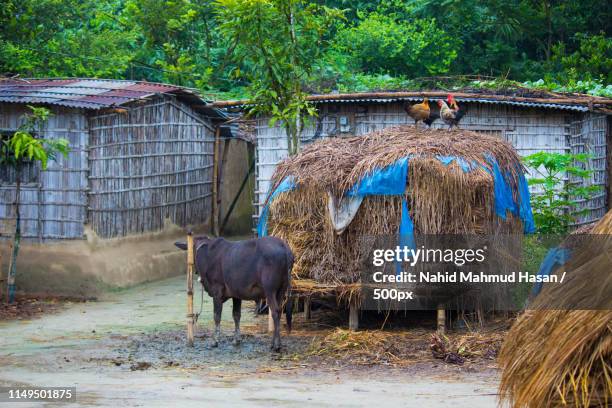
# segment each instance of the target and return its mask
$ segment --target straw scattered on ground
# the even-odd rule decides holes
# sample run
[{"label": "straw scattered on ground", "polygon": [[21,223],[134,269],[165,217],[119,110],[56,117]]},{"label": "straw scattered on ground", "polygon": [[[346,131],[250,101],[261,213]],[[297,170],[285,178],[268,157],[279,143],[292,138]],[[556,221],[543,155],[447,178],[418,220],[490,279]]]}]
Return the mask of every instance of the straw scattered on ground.
[{"label": "straw scattered on ground", "polygon": [[338,328],[328,333],[315,336],[306,351],[299,356],[300,359],[311,359],[315,358],[334,361],[338,365],[356,366],[371,365],[387,365],[400,367],[418,363],[440,359],[446,363],[461,365],[469,363],[495,360],[504,335],[504,331],[491,331],[460,333],[453,333],[446,335],[440,335],[425,329],[415,329],[399,331],[368,330],[356,331]]},{"label": "straw scattered on ground", "polygon": [[10,304],[0,301],[0,321],[7,320],[25,320],[33,318],[43,314],[53,313],[61,309],[68,300],[61,298],[43,298],[22,296],[18,296],[14,303]]}]

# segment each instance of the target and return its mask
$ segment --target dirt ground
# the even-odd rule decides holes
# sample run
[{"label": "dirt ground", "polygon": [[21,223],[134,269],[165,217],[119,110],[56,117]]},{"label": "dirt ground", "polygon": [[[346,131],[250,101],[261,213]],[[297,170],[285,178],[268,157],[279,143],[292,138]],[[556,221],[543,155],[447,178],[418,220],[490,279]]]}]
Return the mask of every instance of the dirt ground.
[{"label": "dirt ground", "polygon": [[[407,364],[397,364],[397,358],[380,358],[371,366],[366,360],[354,365],[341,353],[324,353],[326,334],[345,336],[344,332],[310,322],[308,327],[298,315],[294,334],[283,337],[283,354],[271,354],[268,349],[269,337],[265,332],[266,318],[254,316],[250,302],[243,305],[243,338],[240,346],[232,346],[231,302],[226,303],[223,316],[223,338],[218,348],[211,348],[209,335],[212,327],[212,303],[206,297],[194,348],[185,347],[185,301],[184,278],[173,278],[109,294],[99,301],[65,304],[46,313],[29,318],[0,321],[0,386],[16,385],[47,386],[76,386],[78,406],[223,406],[289,406],[311,407],[334,406],[345,407],[369,405],[373,403],[397,406],[442,407],[496,407],[498,376],[493,359],[485,358],[458,366],[432,358],[427,341],[415,341],[402,348],[388,348],[390,354],[406,353]],[[358,344],[347,338],[348,345]],[[30,406],[22,402],[19,407]]]}]

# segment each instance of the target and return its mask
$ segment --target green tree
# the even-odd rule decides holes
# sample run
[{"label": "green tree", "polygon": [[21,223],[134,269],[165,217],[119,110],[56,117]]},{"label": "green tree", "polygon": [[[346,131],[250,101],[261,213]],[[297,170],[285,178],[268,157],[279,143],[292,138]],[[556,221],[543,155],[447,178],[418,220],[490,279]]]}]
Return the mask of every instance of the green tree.
[{"label": "green tree", "polygon": [[138,35],[138,41],[141,46],[135,57],[142,65],[136,70],[145,77],[154,76],[159,81],[208,89],[214,61],[214,49],[218,40],[213,11],[210,2],[200,2],[188,0],[127,0],[120,18],[124,26],[134,27]]},{"label": "green tree", "polygon": [[576,200],[587,199],[600,189],[599,186],[584,186],[577,184],[564,182],[564,178],[570,175],[583,179],[589,177],[594,171],[585,169],[580,166],[588,161],[590,155],[584,154],[568,154],[544,152],[538,152],[524,158],[525,164],[535,170],[539,176],[529,180],[529,185],[536,185],[542,187],[542,193],[532,195],[531,203],[534,213],[534,218],[538,232],[544,234],[561,234],[566,233],[570,225],[575,221],[575,217],[587,210],[576,210]]},{"label": "green tree", "polygon": [[452,39],[442,30],[438,27],[434,19],[418,19],[412,18],[407,20],[378,12],[373,12],[366,15],[359,14],[362,18],[357,26],[348,26],[338,32],[335,42],[335,46],[344,53],[350,56],[355,68],[361,71],[378,73],[384,72],[396,75],[406,74],[412,77],[426,76],[443,74],[449,71],[452,62],[457,56],[457,49],[460,44]]},{"label": "green tree", "polygon": [[324,47],[326,30],[333,18],[340,18],[340,14],[336,11],[300,0],[216,0],[216,5],[220,31],[229,39],[232,45],[235,68],[233,72],[235,76],[249,78],[253,105],[251,114],[271,114],[271,125],[280,120],[286,132],[289,153],[293,154],[299,150],[304,118],[316,114],[314,107],[307,101],[304,86],[306,80],[313,70],[314,62],[319,58]]},{"label": "green tree", "polygon": [[14,205],[16,217],[15,231],[13,241],[13,247],[9,269],[8,280],[8,295],[9,303],[14,302],[15,292],[16,265],[20,246],[21,236],[21,220],[20,203],[22,170],[26,163],[39,163],[42,169],[46,169],[48,160],[54,160],[58,154],[67,155],[69,150],[67,139],[46,139],[36,136],[36,132],[40,130],[51,113],[45,108],[30,107],[33,113],[24,116],[22,125],[10,138],[0,139],[0,165],[13,168],[16,176],[15,191],[15,201]]},{"label": "green tree", "polygon": [[612,83],[612,38],[608,37],[607,38],[603,32],[595,35],[591,35],[583,33],[577,33],[574,37],[574,41],[578,43],[577,48],[573,53],[567,53],[567,47],[565,43],[560,43],[553,47],[553,63],[559,64],[560,78],[565,83],[574,83],[580,80],[602,80],[609,84]]},{"label": "green tree", "polygon": [[44,76],[49,77],[60,77],[64,76],[122,78],[128,70],[133,54],[135,35],[132,31],[124,29],[115,19],[121,8],[122,0],[108,0],[100,2],[88,0],[5,0],[0,17],[0,72],[30,77]]}]

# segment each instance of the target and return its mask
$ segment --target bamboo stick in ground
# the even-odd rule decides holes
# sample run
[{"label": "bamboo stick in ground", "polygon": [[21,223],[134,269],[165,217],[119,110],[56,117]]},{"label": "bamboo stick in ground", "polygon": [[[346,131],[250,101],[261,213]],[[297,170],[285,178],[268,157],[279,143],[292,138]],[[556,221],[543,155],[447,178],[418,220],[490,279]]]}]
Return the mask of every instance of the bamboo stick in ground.
[{"label": "bamboo stick in ground", "polygon": [[356,301],[352,300],[349,305],[349,329],[353,331],[354,331],[358,330],[359,326],[359,310],[358,305]]},{"label": "bamboo stick in ground", "polygon": [[193,347],[194,341],[195,317],[193,311],[193,270],[194,264],[193,241],[193,236],[191,230],[187,237],[187,290],[187,340],[188,346]]},{"label": "bamboo stick in ground", "polygon": [[304,319],[306,320],[310,320],[311,318],[311,298],[308,296],[307,295],[304,299]]},{"label": "bamboo stick in ground", "polygon": [[219,216],[218,209],[218,200],[219,192],[218,188],[219,164],[219,157],[220,135],[220,129],[221,128],[217,127],[215,133],[214,151],[213,160],[213,170],[212,201],[211,222],[210,220],[211,231],[215,236],[219,236],[218,223]]},{"label": "bamboo stick in ground", "polygon": [[437,309],[437,331],[440,335],[445,333],[446,325],[446,318],[444,305],[440,304]]},{"label": "bamboo stick in ground", "polygon": [[268,333],[273,333],[274,331],[274,323],[273,321],[271,308],[270,308],[268,304],[268,322],[267,329]]}]

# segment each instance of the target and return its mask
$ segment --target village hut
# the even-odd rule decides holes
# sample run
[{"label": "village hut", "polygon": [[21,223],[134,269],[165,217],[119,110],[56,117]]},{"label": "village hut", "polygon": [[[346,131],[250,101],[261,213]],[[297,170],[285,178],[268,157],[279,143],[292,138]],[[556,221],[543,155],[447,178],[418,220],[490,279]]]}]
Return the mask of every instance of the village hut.
[{"label": "village hut", "polygon": [[[222,219],[221,215],[212,216],[224,196],[227,203],[236,196],[237,186],[218,194],[225,184],[238,186],[248,170],[246,149],[231,138],[236,129],[224,125],[226,114],[210,106],[195,90],[172,85],[133,81],[70,78],[66,79],[0,79],[0,137],[9,137],[18,129],[30,105],[48,107],[51,117],[37,133],[38,137],[68,139],[70,150],[68,156],[52,161],[44,171],[34,163],[23,169],[20,201],[23,244],[18,264],[17,288],[33,292],[52,292],[56,294],[93,296],[102,287],[123,286],[179,273],[183,270],[184,256],[173,250],[173,235],[183,235],[186,225],[203,232],[210,229],[212,220]],[[3,166],[0,171],[0,270],[7,270],[8,248],[15,229],[15,173]],[[250,228],[250,200],[246,199],[247,232]],[[245,208],[237,199],[232,207]],[[222,167],[226,167],[221,184]]]},{"label": "village hut", "polygon": [[[577,208],[580,212],[575,224],[582,225],[598,220],[605,214],[612,200],[610,154],[612,150],[612,99],[582,94],[566,94],[516,87],[493,89],[467,87],[456,91],[454,95],[460,107],[468,109],[458,126],[462,129],[490,135],[511,143],[521,157],[537,152],[586,153],[590,155],[586,167],[594,172],[588,179],[581,179],[570,176],[567,182],[587,186],[599,186],[598,192],[588,199],[577,202]],[[304,121],[300,142],[305,146],[321,139],[363,135],[389,127],[415,123],[405,112],[405,104],[421,103],[426,96],[433,107],[438,100],[447,100],[448,90],[408,90],[308,95],[307,99],[317,109],[317,116]],[[256,144],[254,226],[262,212],[272,183],[272,178],[277,166],[288,154],[286,134],[281,121],[270,121],[270,115],[260,115],[254,119],[254,137]],[[249,100],[217,101],[211,105],[232,112],[239,112],[249,108]],[[433,128],[447,128],[443,121],[437,120],[432,123]],[[538,186],[530,186],[530,191],[537,194],[540,190]],[[528,169],[527,179],[531,177],[533,169]]]},{"label": "village hut", "polygon": [[493,136],[462,130],[427,130],[406,126],[389,128],[363,136],[320,140],[308,146],[301,152],[280,162],[273,176],[273,188],[264,208],[258,227],[259,236],[269,234],[286,240],[295,254],[293,290],[308,295],[330,293],[341,299],[358,294],[361,281],[360,275],[371,248],[359,244],[360,238],[368,236],[398,236],[398,240],[426,234],[520,234],[533,231],[534,227],[529,200],[529,193],[520,158],[510,144]]},{"label": "village hut", "polygon": [[587,236],[569,240],[579,245],[569,245],[570,255],[565,265],[558,267],[553,273],[559,276],[566,273],[565,284],[546,284],[527,311],[518,318],[507,335],[499,356],[499,362],[502,374],[499,394],[515,408],[558,407],[608,407],[612,402],[612,296],[612,274],[612,211],[609,211],[592,229]]}]

